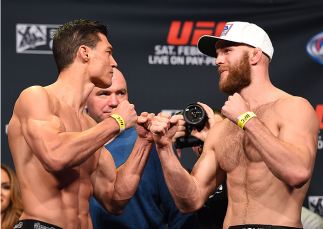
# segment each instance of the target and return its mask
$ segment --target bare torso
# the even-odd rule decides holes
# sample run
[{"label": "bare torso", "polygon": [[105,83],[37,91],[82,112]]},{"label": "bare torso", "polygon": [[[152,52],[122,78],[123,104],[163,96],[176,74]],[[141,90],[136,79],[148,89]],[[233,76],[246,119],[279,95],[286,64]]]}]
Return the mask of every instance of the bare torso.
[{"label": "bare torso", "polygon": [[[94,154],[84,163],[79,166],[56,173],[50,173],[46,170],[27,143],[22,131],[22,127],[26,121],[21,118],[21,111],[15,110],[8,127],[8,134],[10,147],[13,157],[21,191],[24,211],[20,219],[32,219],[39,220],[64,228],[92,228],[92,225],[89,213],[89,200],[93,193],[93,187],[91,183],[90,176],[96,168],[99,157],[99,151]],[[76,112],[68,105],[64,102],[57,99],[55,95],[49,93],[49,97],[53,106],[52,109],[55,116],[60,121],[60,130],[68,132],[79,132],[88,129],[94,125],[93,121],[89,120],[86,116],[82,115],[77,117]]]},{"label": "bare torso", "polygon": [[[219,141],[214,145],[217,156],[217,160],[221,167],[227,174],[228,200],[228,207],[226,217],[224,223],[224,228],[228,228],[231,225],[254,224],[285,225],[302,228],[300,220],[301,207],[309,185],[309,182],[299,189],[293,188],[274,176],[262,159],[259,153],[240,127],[227,119],[216,125],[219,135]],[[253,110],[257,114],[258,118],[276,137],[280,138],[280,132],[279,121],[276,116],[273,108],[276,102],[263,105]]]}]

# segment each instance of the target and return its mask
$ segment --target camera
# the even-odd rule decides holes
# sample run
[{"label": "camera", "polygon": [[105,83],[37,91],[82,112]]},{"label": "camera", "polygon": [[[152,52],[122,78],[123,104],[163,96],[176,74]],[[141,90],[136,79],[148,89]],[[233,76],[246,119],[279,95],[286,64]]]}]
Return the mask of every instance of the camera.
[{"label": "camera", "polygon": [[204,143],[204,142],[192,136],[191,132],[194,126],[198,131],[200,131],[204,128],[207,117],[206,113],[202,106],[196,103],[189,103],[184,109],[184,110],[176,114],[182,114],[184,119],[186,123],[186,128],[187,136],[181,137],[176,140],[176,148],[181,149],[181,148],[197,146],[205,144]]}]

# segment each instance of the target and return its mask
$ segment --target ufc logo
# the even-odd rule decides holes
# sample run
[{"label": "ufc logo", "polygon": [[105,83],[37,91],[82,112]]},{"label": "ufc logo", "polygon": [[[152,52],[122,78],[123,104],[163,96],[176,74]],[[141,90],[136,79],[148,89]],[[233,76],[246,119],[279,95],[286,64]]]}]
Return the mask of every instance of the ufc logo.
[{"label": "ufc logo", "polygon": [[202,35],[210,35],[219,37],[226,24],[226,22],[219,22],[217,23],[213,21],[197,21],[194,26],[194,21],[186,21],[182,23],[181,21],[172,21],[169,31],[167,39],[167,43],[171,45],[186,45],[190,44],[192,46],[196,46],[199,39]]},{"label": "ufc logo", "polygon": [[323,129],[323,104],[318,104],[316,107],[316,112],[318,116],[320,124],[320,129]]}]

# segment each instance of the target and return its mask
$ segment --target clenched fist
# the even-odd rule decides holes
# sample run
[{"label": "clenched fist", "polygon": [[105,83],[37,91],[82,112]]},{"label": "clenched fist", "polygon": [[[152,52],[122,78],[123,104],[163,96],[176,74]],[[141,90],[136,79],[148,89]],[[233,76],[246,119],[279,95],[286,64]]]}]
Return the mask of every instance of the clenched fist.
[{"label": "clenched fist", "polygon": [[236,124],[237,124],[239,120],[238,119],[239,116],[244,113],[250,111],[250,108],[248,103],[242,98],[240,94],[236,93],[232,94],[234,95],[228,97],[228,100],[227,100],[222,108],[221,114],[229,119]]},{"label": "clenched fist", "polygon": [[159,147],[163,147],[172,144],[172,139],[175,134],[177,130],[178,123],[178,119],[175,115],[172,118],[170,114],[159,113],[158,116],[155,116],[152,121],[150,128],[150,131],[153,135],[154,140]]}]

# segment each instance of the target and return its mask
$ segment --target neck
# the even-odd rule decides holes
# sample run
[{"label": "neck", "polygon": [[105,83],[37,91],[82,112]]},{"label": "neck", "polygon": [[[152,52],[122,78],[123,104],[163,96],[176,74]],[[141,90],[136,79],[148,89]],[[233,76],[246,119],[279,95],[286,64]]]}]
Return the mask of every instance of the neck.
[{"label": "neck", "polygon": [[269,76],[268,71],[264,72],[257,72],[257,74],[252,74],[251,76],[252,80],[250,85],[248,87],[244,88],[240,91],[240,94],[245,101],[249,103],[250,109],[252,109],[261,105],[268,103],[273,102],[284,96],[281,94],[285,92],[283,92],[274,86],[272,84],[269,78]]},{"label": "neck", "polygon": [[94,84],[90,82],[89,77],[81,71],[74,68],[70,68],[61,72],[56,82],[46,87],[48,91],[56,96],[59,100],[64,102],[70,106],[75,110],[77,114],[82,114],[84,108],[86,103],[86,101],[94,86]]}]

